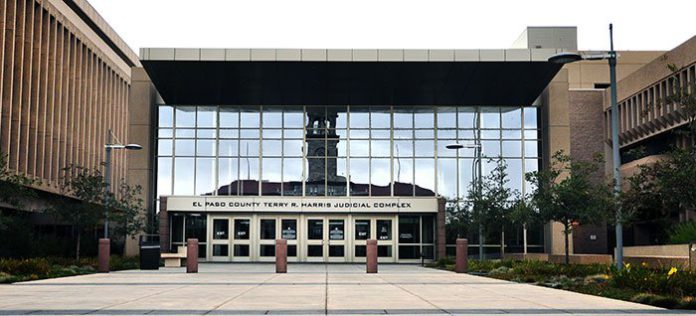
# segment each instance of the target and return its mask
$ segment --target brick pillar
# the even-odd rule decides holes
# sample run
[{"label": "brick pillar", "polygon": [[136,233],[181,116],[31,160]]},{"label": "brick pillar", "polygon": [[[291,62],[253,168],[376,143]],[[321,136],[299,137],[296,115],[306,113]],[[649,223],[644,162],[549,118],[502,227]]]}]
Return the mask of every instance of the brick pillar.
[{"label": "brick pillar", "polygon": [[160,244],[161,252],[166,253],[171,252],[170,245],[170,238],[169,234],[170,230],[169,223],[169,219],[167,209],[167,196],[160,196],[159,219],[159,228]]},{"label": "brick pillar", "polygon": [[446,200],[442,197],[438,199],[438,210],[436,220],[436,236],[437,248],[436,259],[446,258],[446,219],[445,208]]},{"label": "brick pillar", "polygon": [[287,273],[287,240],[283,239],[277,239],[276,242],[275,252],[276,268],[276,273]]},{"label": "brick pillar", "polygon": [[456,241],[456,255],[455,268],[455,272],[460,273],[466,273],[468,269],[468,240],[466,239],[458,238]]},{"label": "brick pillar", "polygon": [[371,240],[367,240],[367,255],[366,259],[367,273],[378,273],[378,261],[377,244],[377,240],[373,239],[369,239]]},{"label": "brick pillar", "polygon": [[187,240],[187,254],[186,263],[187,273],[198,273],[198,239],[193,238]]},{"label": "brick pillar", "polygon": [[110,270],[109,264],[110,260],[110,239],[106,238],[101,238],[103,239],[99,239],[98,252],[98,272],[103,273],[108,273]]}]

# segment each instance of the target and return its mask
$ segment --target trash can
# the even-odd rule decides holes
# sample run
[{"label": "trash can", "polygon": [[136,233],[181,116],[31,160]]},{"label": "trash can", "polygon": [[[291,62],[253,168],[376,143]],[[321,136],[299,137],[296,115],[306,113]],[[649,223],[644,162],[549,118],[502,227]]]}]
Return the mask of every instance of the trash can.
[{"label": "trash can", "polygon": [[161,251],[159,241],[159,235],[141,235],[139,240],[140,252],[140,270],[158,270],[160,263]]}]

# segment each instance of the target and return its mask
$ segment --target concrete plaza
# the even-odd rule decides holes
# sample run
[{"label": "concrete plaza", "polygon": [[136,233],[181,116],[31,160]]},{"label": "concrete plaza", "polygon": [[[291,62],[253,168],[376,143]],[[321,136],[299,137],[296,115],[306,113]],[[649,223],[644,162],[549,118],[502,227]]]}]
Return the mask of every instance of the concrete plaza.
[{"label": "concrete plaza", "polygon": [[530,285],[514,283],[470,275],[459,274],[409,265],[381,265],[379,274],[365,274],[363,265],[290,264],[288,274],[275,274],[272,264],[201,264],[199,274],[186,274],[182,268],[170,268],[157,271],[125,271],[28,282],[0,286],[0,314],[105,314],[110,315],[157,314],[176,315],[203,314],[282,314],[305,315],[340,314],[478,315],[499,314],[549,315],[574,314],[598,315],[621,314],[640,314],[644,315],[676,313],[649,306]]}]

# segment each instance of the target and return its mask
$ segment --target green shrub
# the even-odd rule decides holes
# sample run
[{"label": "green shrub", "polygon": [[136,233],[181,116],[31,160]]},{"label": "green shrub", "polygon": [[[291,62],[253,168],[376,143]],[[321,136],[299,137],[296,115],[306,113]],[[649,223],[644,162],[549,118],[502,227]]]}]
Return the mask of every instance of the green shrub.
[{"label": "green shrub", "polygon": [[47,275],[51,269],[51,265],[49,261],[44,258],[35,258],[33,259],[0,259],[0,271],[12,275],[31,275],[33,274],[41,276],[42,275]]},{"label": "green shrub", "polygon": [[679,224],[672,229],[669,234],[669,239],[671,243],[676,244],[684,244],[694,242],[696,242],[696,221],[691,221],[685,222]]},{"label": "green shrub", "polygon": [[672,309],[680,305],[680,301],[673,297],[664,296],[655,294],[647,293],[641,293],[630,299],[633,301],[639,303],[645,304]]}]

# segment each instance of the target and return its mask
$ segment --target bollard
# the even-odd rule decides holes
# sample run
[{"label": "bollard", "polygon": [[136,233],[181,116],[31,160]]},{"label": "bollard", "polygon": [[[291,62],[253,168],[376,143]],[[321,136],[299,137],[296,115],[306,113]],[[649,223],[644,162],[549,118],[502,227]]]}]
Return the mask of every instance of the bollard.
[{"label": "bollard", "polygon": [[367,273],[378,273],[378,261],[377,244],[377,240],[371,239],[367,240],[366,255],[367,255],[366,259]]},{"label": "bollard", "polygon": [[283,239],[277,239],[276,242],[275,252],[276,268],[276,273],[287,273],[287,240]]},{"label": "bollard", "polygon": [[187,239],[187,248],[186,269],[186,273],[198,273],[198,239]]},{"label": "bollard", "polygon": [[456,248],[455,271],[457,273],[466,273],[468,269],[468,239],[457,238],[456,241]]},{"label": "bollard", "polygon": [[101,238],[103,239],[99,239],[98,252],[98,272],[103,273],[109,273],[110,251],[110,239],[106,238]]},{"label": "bollard", "polygon": [[696,243],[690,243],[689,246],[689,266],[690,270],[695,271],[696,271]]}]

